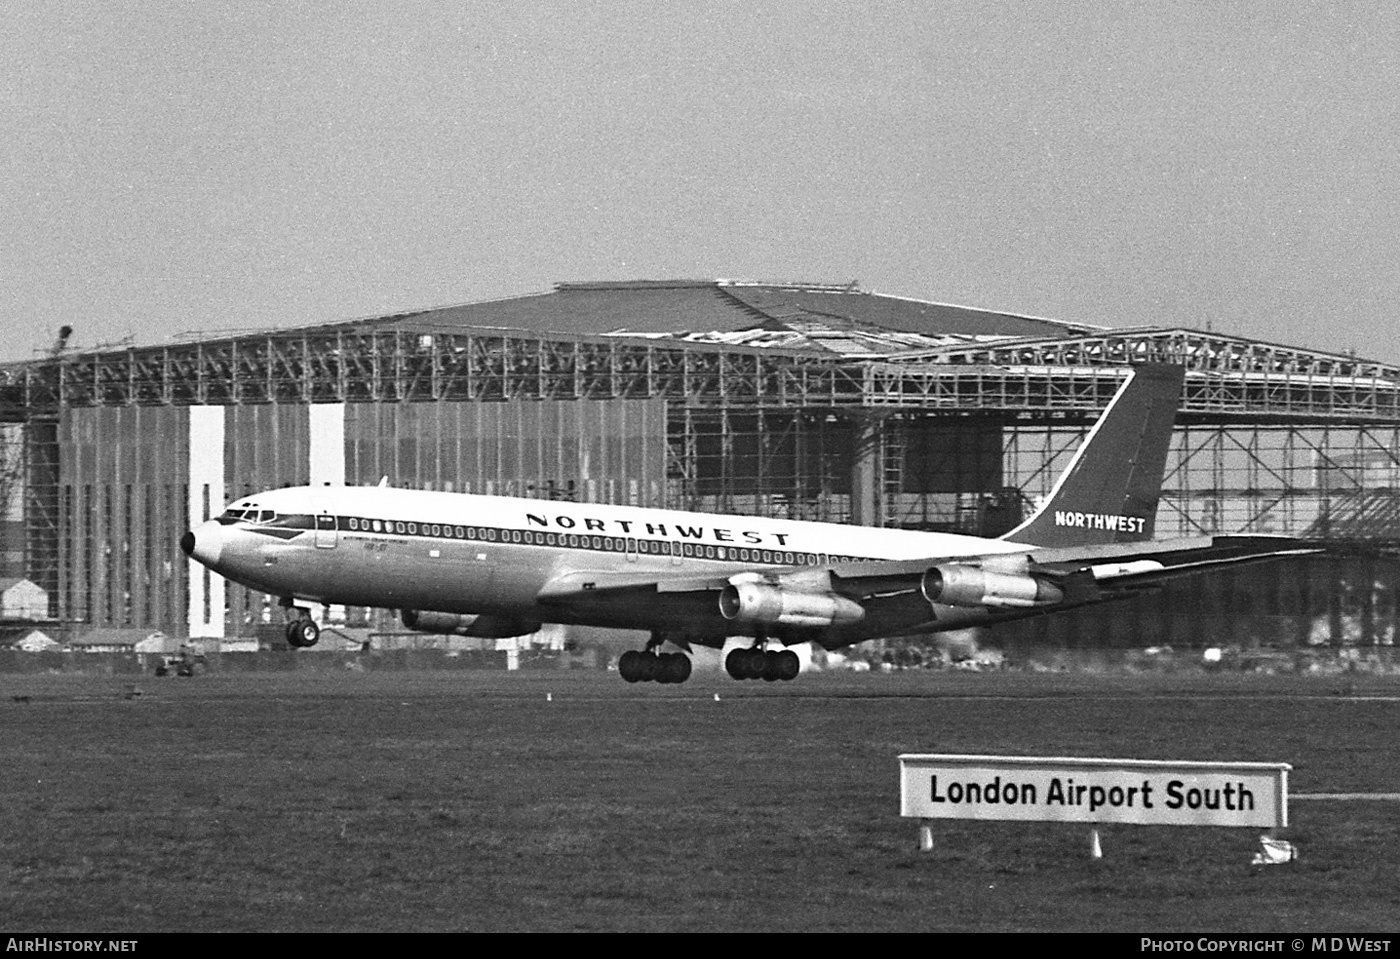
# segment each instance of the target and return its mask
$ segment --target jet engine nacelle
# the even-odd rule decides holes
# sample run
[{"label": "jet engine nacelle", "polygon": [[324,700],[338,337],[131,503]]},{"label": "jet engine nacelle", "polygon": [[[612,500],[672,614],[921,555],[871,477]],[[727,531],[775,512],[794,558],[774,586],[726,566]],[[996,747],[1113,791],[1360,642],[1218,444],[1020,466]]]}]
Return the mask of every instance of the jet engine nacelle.
[{"label": "jet engine nacelle", "polygon": [[801,627],[821,627],[859,622],[866,613],[861,605],[843,596],[828,592],[800,592],[765,583],[742,582],[725,586],[719,597],[720,612],[727,620],[763,625],[777,625]]},{"label": "jet engine nacelle", "polygon": [[401,612],[402,622],[407,628],[422,632],[480,638],[506,638],[527,635],[541,629],[541,623],[516,620],[488,615],[468,615],[406,609]]},{"label": "jet engine nacelle", "polygon": [[924,574],[921,587],[925,599],[932,603],[964,607],[990,606],[996,607],[1026,608],[1059,603],[1063,598],[1063,590],[1055,584],[1024,574],[989,571],[975,567],[956,564],[930,567]]}]

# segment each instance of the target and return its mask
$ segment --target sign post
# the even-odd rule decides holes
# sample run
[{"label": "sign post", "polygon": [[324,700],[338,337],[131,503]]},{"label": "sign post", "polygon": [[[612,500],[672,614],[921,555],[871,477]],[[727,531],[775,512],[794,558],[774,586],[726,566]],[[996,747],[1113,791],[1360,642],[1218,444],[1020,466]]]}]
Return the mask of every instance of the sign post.
[{"label": "sign post", "polygon": [[[1104,823],[1198,826],[1245,826],[1272,830],[1288,826],[1287,764],[1194,762],[1085,758],[1054,758],[947,754],[905,754],[901,756],[901,815],[925,820],[950,819],[1079,822],[1096,824],[1090,846],[1098,853],[1097,825]],[[921,832],[921,848],[931,848],[931,835],[926,824]]]}]

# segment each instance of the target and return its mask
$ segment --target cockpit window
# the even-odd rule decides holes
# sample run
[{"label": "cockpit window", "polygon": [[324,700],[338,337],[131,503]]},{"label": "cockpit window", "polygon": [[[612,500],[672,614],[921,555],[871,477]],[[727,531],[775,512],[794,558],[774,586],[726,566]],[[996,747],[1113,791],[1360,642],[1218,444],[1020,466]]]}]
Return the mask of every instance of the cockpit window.
[{"label": "cockpit window", "polygon": [[270,524],[276,522],[277,516],[275,510],[242,509],[232,508],[226,510],[217,520],[222,524],[227,525],[237,522],[246,522],[264,524]]}]

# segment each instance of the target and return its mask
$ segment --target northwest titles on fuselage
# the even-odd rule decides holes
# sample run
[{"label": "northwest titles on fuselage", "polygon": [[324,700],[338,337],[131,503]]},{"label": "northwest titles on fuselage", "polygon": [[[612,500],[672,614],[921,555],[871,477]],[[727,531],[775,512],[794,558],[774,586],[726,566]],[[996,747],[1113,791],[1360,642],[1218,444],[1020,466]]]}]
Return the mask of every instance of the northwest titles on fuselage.
[{"label": "northwest titles on fuselage", "polygon": [[623,519],[577,518],[564,514],[549,516],[545,514],[525,513],[527,527],[555,528],[567,531],[576,530],[626,536],[644,536],[726,544],[758,546],[768,545],[785,548],[790,534],[714,527],[677,522],[657,523]]}]

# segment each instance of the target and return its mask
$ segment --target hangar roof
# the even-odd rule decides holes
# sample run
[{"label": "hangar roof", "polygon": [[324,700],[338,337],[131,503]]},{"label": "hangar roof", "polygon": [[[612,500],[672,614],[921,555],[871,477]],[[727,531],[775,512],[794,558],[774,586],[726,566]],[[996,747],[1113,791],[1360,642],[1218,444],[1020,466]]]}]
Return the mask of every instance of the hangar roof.
[{"label": "hangar roof", "polygon": [[[358,321],[354,326],[427,322],[438,328],[449,326],[525,329],[530,331],[588,335],[668,335],[710,340],[714,335],[760,330],[781,334],[811,329],[821,332],[859,331],[857,352],[890,353],[922,346],[929,347],[986,336],[1059,336],[1096,331],[1098,327],[874,293],[859,289],[856,284],[760,283],[719,279],[557,283],[553,292],[399,314]],[[834,344],[808,343],[796,335],[780,345],[849,352]],[[887,347],[871,349],[870,338],[895,333]]]}]

